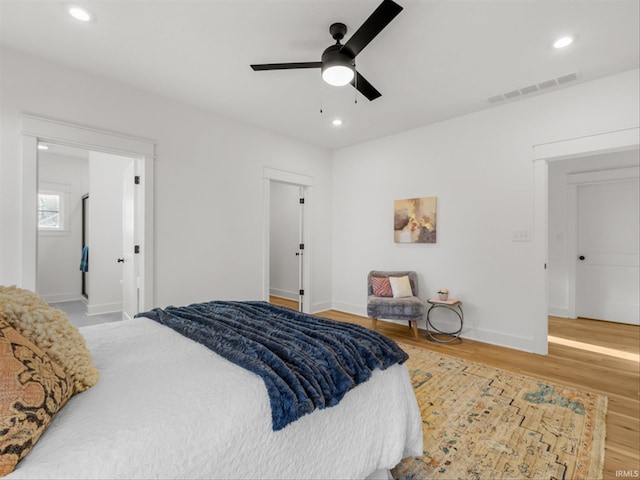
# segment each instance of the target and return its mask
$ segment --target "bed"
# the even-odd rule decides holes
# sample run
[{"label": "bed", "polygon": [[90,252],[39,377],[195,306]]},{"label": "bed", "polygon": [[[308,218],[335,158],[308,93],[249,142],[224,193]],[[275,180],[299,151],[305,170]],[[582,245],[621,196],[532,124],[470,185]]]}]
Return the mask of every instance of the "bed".
[{"label": "bed", "polygon": [[[276,426],[270,397],[263,378],[160,322],[144,316],[130,320],[80,328],[101,378],[92,388],[70,398],[29,453],[6,478],[223,478],[296,478],[364,478],[384,474],[404,457],[422,454],[421,419],[406,366],[400,363],[372,371],[369,379],[347,391],[336,405],[318,408],[285,425]],[[304,315],[280,308],[279,312],[288,315]]]}]

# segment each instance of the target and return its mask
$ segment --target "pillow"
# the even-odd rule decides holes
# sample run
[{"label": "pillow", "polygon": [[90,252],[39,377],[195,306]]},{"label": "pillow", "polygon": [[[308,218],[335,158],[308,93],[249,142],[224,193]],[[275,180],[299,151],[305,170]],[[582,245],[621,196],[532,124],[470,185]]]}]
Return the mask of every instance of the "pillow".
[{"label": "pillow", "polygon": [[394,298],[410,297],[414,295],[413,294],[410,282],[408,276],[401,277],[389,277],[389,279]]},{"label": "pillow", "polygon": [[0,313],[11,326],[41,349],[55,362],[62,367],[72,383],[74,393],[78,393],[88,389],[98,381],[99,374],[97,368],[93,364],[92,358],[79,329],[70,323],[65,313],[60,310],[49,307],[40,297],[31,291],[18,288],[14,286],[8,287],[0,286]]},{"label": "pillow", "polygon": [[73,393],[73,387],[63,369],[49,358],[44,352],[10,326],[0,313],[0,477],[11,473],[17,464],[30,450],[51,422],[52,418],[64,405]]},{"label": "pillow", "polygon": [[371,283],[374,296],[379,297],[392,297],[393,295],[390,283],[388,277],[371,277]]}]

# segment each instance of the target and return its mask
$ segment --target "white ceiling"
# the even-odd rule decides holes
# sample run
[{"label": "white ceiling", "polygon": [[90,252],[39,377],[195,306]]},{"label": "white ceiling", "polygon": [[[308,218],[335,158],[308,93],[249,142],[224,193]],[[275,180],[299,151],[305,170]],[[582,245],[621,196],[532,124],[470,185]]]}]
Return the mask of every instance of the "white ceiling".
[{"label": "white ceiling", "polygon": [[[95,23],[82,24],[65,15],[60,1],[0,0],[1,44],[188,103],[301,140],[333,149],[490,107],[490,97],[575,72],[580,76],[567,86],[639,67],[639,0],[395,0],[405,8],[357,57],[357,68],[383,95],[372,103],[354,91],[353,87],[331,87],[322,83],[317,69],[253,72],[249,64],[320,60],[322,50],[333,43],[327,28],[337,20],[348,25],[347,40],[379,4],[381,0],[273,0],[75,1],[91,10],[98,17]],[[552,39],[565,32],[578,35],[578,42],[562,51],[551,48]],[[330,123],[337,116],[345,122],[339,129]]]}]

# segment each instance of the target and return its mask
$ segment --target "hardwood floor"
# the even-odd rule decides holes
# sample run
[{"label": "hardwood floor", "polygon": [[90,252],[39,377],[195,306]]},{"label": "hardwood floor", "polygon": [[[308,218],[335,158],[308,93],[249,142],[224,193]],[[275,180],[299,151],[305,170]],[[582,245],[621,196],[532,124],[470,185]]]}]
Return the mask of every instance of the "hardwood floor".
[{"label": "hardwood floor", "polygon": [[[417,341],[409,327],[379,320],[377,330],[393,339],[427,349],[440,352],[555,382],[606,395],[609,400],[608,405],[604,473],[604,479],[638,478],[640,463],[640,327],[594,320],[581,319],[577,320],[549,317],[549,355],[543,356],[519,351],[466,339],[457,344],[441,345],[427,340],[423,330]],[[371,328],[371,319],[333,310],[316,313],[316,315],[340,321],[354,323]],[[292,307],[280,299],[272,299],[272,303]]]}]

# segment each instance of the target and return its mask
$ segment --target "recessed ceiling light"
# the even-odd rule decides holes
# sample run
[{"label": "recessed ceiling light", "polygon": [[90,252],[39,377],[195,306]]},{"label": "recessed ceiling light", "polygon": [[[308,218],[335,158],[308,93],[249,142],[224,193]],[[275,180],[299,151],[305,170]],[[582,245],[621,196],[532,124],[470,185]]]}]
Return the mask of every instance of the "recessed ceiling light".
[{"label": "recessed ceiling light", "polygon": [[553,43],[553,47],[557,49],[565,48],[566,47],[572,44],[575,40],[575,36],[571,35],[566,35],[556,39]]},{"label": "recessed ceiling light", "polygon": [[332,123],[334,126],[338,126],[342,125],[343,121],[340,119],[337,118],[333,120]]},{"label": "recessed ceiling light", "polygon": [[75,4],[65,4],[64,7],[68,14],[72,16],[75,19],[82,22],[88,22],[95,21],[95,16],[90,11],[85,8]]},{"label": "recessed ceiling light", "polygon": [[48,150],[49,147],[46,145],[42,144],[38,144],[38,149],[43,150]]}]

